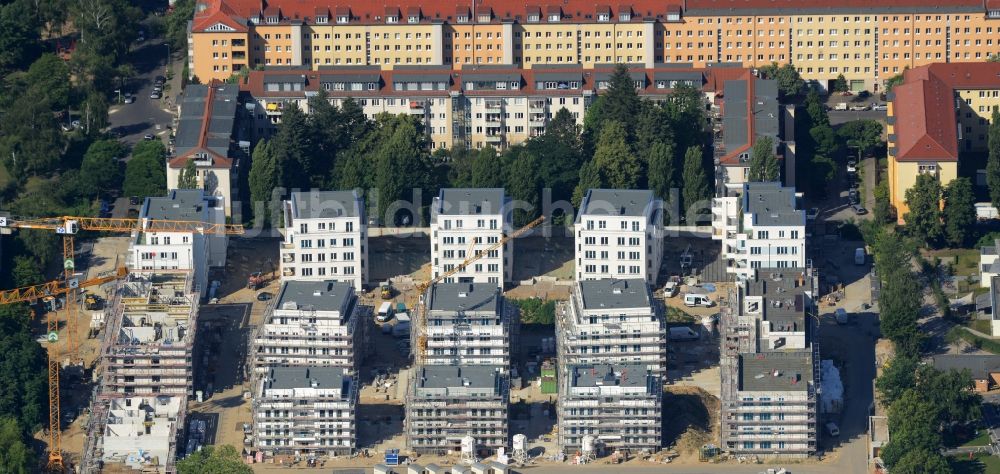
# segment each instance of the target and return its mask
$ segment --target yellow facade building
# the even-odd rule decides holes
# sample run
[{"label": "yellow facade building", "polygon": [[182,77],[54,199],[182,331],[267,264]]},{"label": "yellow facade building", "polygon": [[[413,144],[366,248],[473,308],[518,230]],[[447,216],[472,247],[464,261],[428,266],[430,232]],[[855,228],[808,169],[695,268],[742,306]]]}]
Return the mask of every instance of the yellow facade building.
[{"label": "yellow facade building", "polygon": [[945,186],[959,175],[959,160],[964,153],[985,153],[987,131],[993,111],[1000,107],[1000,63],[938,63],[907,70],[904,74],[904,81],[892,89],[888,111],[888,173],[891,204],[896,208],[899,222],[903,223],[908,210],[905,194],[920,174],[932,174]]}]

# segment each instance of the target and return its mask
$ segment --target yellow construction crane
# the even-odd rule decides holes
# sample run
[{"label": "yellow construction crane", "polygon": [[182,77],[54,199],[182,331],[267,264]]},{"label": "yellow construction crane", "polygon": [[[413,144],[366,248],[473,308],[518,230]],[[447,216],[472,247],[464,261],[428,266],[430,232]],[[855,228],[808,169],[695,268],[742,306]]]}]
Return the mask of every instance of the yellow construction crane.
[{"label": "yellow construction crane", "polygon": [[[112,277],[103,277],[81,283],[75,280],[74,237],[80,230],[107,232],[189,232],[205,234],[244,234],[243,225],[205,223],[200,221],[184,221],[124,218],[103,218],[68,216],[41,218],[21,218],[0,217],[0,232],[9,233],[11,229],[34,229],[49,230],[63,236],[64,281],[0,292],[0,304],[28,301],[41,297],[47,297],[46,292],[66,295],[67,352],[74,355],[77,349],[74,345],[76,292],[82,285],[92,285],[120,278],[121,269]],[[50,343],[48,354],[49,396],[49,449],[48,470],[61,472],[65,470],[61,449],[60,422],[59,365],[60,355],[55,343],[58,339],[58,317],[53,311],[47,314],[47,337]]]},{"label": "yellow construction crane", "polygon": [[[417,327],[420,333],[417,339],[416,352],[416,362],[420,361],[426,349],[426,337],[423,333],[426,327],[425,300],[425,294],[428,288],[461,271],[469,265],[491,252],[500,248],[509,241],[518,237],[544,222],[546,216],[541,216],[481,251],[467,257],[464,261],[453,268],[426,282],[417,285],[418,301],[416,312],[419,319]],[[470,249],[475,247],[475,239]]]}]

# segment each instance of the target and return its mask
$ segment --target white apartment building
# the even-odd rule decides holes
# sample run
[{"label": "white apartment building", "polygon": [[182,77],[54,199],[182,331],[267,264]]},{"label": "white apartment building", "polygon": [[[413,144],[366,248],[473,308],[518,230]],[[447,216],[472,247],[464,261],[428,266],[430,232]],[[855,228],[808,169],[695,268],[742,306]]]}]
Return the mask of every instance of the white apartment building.
[{"label": "white apartment building", "polygon": [[[448,188],[441,189],[438,196],[434,198],[431,211],[431,279],[453,269],[468,258],[498,242],[511,232],[512,220],[512,207],[509,199],[502,188]],[[502,288],[504,283],[513,280],[513,261],[512,240],[501,247],[489,253],[452,276],[445,279],[444,282],[463,282],[490,283]]]},{"label": "white apartment building", "polygon": [[[209,267],[224,267],[226,262],[228,238],[224,233],[205,234],[191,231],[146,231],[142,230],[133,234],[127,259],[129,268],[135,270],[192,270],[194,275],[194,289],[204,296],[207,292]],[[168,192],[166,197],[147,197],[139,215],[141,229],[147,229],[156,221],[194,221],[212,224],[226,224],[223,197],[209,196],[201,189],[175,189]]]},{"label": "white apartment building", "polygon": [[561,368],[558,404],[558,441],[560,450],[567,455],[583,451],[584,437],[590,437],[597,451],[595,456],[618,449],[653,452],[659,451],[662,445],[662,380],[640,364],[596,364],[592,365],[565,365]]},{"label": "white apartment building", "polygon": [[353,377],[342,368],[322,367],[277,367],[269,370],[266,377],[262,377],[254,394],[253,415],[256,448],[267,456],[288,455],[346,456],[352,454],[356,446],[356,407],[358,400],[358,385]]},{"label": "white apartment building", "polygon": [[477,452],[484,447],[491,455],[499,447],[508,446],[508,409],[510,400],[508,375],[503,367],[489,366],[458,366],[420,365],[412,373],[408,386],[405,423],[407,447],[414,452],[432,454],[448,451],[454,452],[459,450],[463,437],[471,436]]},{"label": "white apartment building", "polygon": [[628,279],[607,279],[578,281],[574,286],[570,299],[556,317],[556,332],[560,367],[585,364],[626,364],[639,366],[658,376],[666,372],[667,340],[663,306],[660,301],[653,298],[648,285],[641,278]]},{"label": "white apartment building", "polygon": [[516,312],[506,301],[499,289],[491,283],[439,283],[429,288],[425,298],[425,325],[413,325],[413,331],[426,342],[426,347],[414,346],[414,351],[423,351],[419,358],[425,365],[487,365],[510,368],[512,329],[517,327],[512,320]]},{"label": "white apartment building", "polygon": [[284,209],[283,241],[281,245],[281,280],[337,281],[349,283],[360,292],[368,282],[368,268],[367,221],[365,217],[364,201],[357,191],[310,191],[291,193],[290,198],[283,203]]},{"label": "white apartment building", "polygon": [[353,285],[349,283],[329,281],[299,281],[291,280],[283,282],[280,292],[266,312],[264,322],[254,333],[250,357],[256,374],[264,376],[273,367],[341,367],[351,374],[358,368],[359,358],[369,350],[367,343],[367,329],[370,324],[371,308],[360,304]]},{"label": "white apartment building", "polygon": [[713,224],[713,239],[722,241],[722,253],[727,262],[727,271],[742,279],[751,278],[758,270],[796,268],[806,268],[805,240],[806,236],[806,216],[804,211],[797,208],[798,195],[792,187],[782,187],[780,183],[744,182],[741,196],[714,198],[712,206]]},{"label": "white apartment building", "polygon": [[575,257],[577,281],[610,278],[641,278],[651,285],[656,284],[663,256],[663,201],[655,198],[650,190],[589,189],[582,202],[575,223]]}]

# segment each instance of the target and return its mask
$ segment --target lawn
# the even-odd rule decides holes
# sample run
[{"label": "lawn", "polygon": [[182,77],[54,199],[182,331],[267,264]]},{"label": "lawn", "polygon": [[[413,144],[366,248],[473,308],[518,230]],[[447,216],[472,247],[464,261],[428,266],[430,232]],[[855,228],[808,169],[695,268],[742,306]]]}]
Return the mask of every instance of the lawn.
[{"label": "lawn", "polygon": [[957,276],[965,276],[978,275],[979,271],[978,267],[979,263],[979,249],[944,249],[925,252],[928,260],[937,257],[948,261],[953,256],[956,260],[952,266],[953,274]]},{"label": "lawn", "polygon": [[962,445],[966,447],[985,446],[989,445],[990,440],[989,436],[989,432],[986,430],[979,430],[976,437],[968,441]]},{"label": "lawn", "polygon": [[949,457],[949,462],[954,474],[1000,474],[1000,458],[984,454],[976,454],[972,460],[965,456],[959,457],[955,456]]},{"label": "lawn", "polygon": [[990,334],[991,330],[991,323],[989,320],[975,319],[969,322],[968,327],[985,334]]}]

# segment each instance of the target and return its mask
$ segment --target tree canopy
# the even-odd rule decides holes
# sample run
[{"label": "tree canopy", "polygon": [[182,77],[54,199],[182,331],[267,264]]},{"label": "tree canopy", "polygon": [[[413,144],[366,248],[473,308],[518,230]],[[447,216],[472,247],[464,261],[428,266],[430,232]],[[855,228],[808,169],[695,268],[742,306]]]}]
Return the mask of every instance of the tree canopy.
[{"label": "tree canopy", "polygon": [[986,176],[990,199],[994,207],[1000,208],[1000,111],[994,110],[992,114],[988,132],[988,159],[986,169]]},{"label": "tree canopy", "polygon": [[952,180],[945,188],[943,192],[944,206],[942,214],[944,222],[944,232],[947,242],[954,247],[963,247],[973,236],[976,222],[975,199],[972,183],[968,178],[960,177]]},{"label": "tree canopy", "polygon": [[177,474],[252,474],[254,470],[242,461],[240,453],[235,447],[229,445],[205,446],[199,451],[177,462]]},{"label": "tree canopy", "polygon": [[917,178],[915,184],[905,192],[906,203],[910,210],[904,216],[907,232],[918,239],[922,243],[929,245],[935,244],[941,236],[942,232],[940,203],[942,198],[942,190],[940,184],[935,176],[928,174],[919,174]]},{"label": "tree canopy", "polygon": [[748,179],[749,181],[758,182],[773,182],[778,180],[780,172],[778,160],[774,150],[775,146],[773,138],[769,136],[759,136],[756,140],[752,148]]},{"label": "tree canopy", "polygon": [[137,196],[141,198],[166,194],[166,183],[165,162],[166,150],[162,142],[158,140],[151,141],[143,141],[136,144],[132,151],[132,157],[128,162],[126,166],[124,184],[124,193],[129,196]]}]

